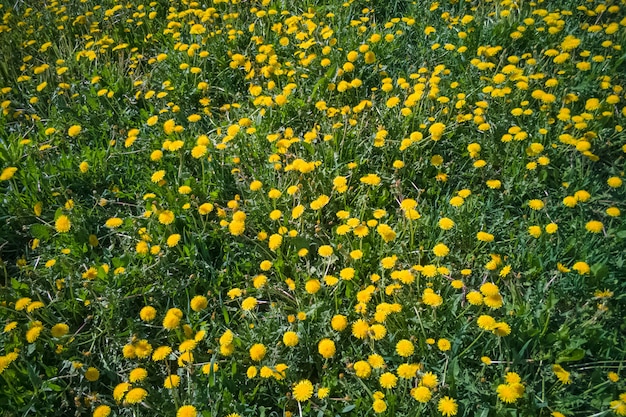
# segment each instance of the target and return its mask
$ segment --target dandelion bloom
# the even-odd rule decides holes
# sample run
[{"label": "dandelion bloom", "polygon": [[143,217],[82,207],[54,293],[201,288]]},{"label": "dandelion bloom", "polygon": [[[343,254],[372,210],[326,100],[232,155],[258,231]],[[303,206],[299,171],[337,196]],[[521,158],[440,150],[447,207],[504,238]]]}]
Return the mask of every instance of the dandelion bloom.
[{"label": "dandelion bloom", "polygon": [[381,399],[375,399],[373,403],[373,410],[377,413],[379,414],[384,412],[387,410],[387,406],[386,402]]},{"label": "dandelion bloom", "polygon": [[169,210],[165,210],[159,214],[158,219],[159,222],[164,225],[168,225],[174,222],[175,218],[175,216],[173,212]]},{"label": "dandelion bloom", "polygon": [[283,334],[283,342],[285,346],[292,347],[296,346],[298,344],[299,340],[298,334],[292,331],[288,331]]},{"label": "dandelion bloom", "polygon": [[453,228],[455,224],[453,220],[449,218],[445,217],[443,218],[441,218],[438,222],[438,226],[443,230],[449,230]]},{"label": "dandelion bloom", "polygon": [[107,405],[100,405],[95,409],[93,413],[93,417],[107,417],[109,416],[111,412],[111,408]]},{"label": "dandelion bloom", "polygon": [[158,183],[164,179],[166,173],[165,170],[158,170],[151,175],[151,181],[154,183]]},{"label": "dandelion bloom", "polygon": [[139,358],[144,358],[149,356],[152,351],[152,347],[148,341],[144,339],[135,342],[134,347],[134,351],[135,355]]},{"label": "dandelion bloom", "polygon": [[483,302],[483,297],[481,293],[477,291],[470,291],[466,296],[467,301],[471,304],[474,305],[481,305]]},{"label": "dandelion bloom", "polygon": [[567,207],[572,208],[576,206],[578,201],[574,196],[567,196],[562,200],[563,204]]},{"label": "dandelion bloom", "polygon": [[501,384],[497,387],[496,391],[500,400],[505,403],[513,403],[517,401],[520,397],[519,392],[513,385],[509,384]]},{"label": "dandelion bloom", "polygon": [[320,399],[324,399],[324,398],[328,397],[329,393],[330,393],[330,389],[326,387],[321,387],[319,388],[318,388],[316,396]]},{"label": "dandelion bloom", "polygon": [[406,364],[406,363],[398,366],[397,372],[396,372],[399,377],[405,379],[411,379],[415,377],[418,370],[419,370],[420,366],[421,365],[415,364]]},{"label": "dandelion bloom", "polygon": [[149,322],[153,320],[156,316],[157,311],[154,307],[150,306],[144,306],[140,311],[140,317],[142,321]]},{"label": "dandelion bloom", "polygon": [[458,411],[458,405],[454,399],[446,396],[439,400],[437,409],[445,416],[447,417],[456,415]]},{"label": "dandelion bloom", "polygon": [[54,325],[51,329],[51,333],[53,337],[58,338],[59,338],[66,335],[69,331],[69,327],[68,325],[63,323],[61,323]]},{"label": "dandelion bloom", "polygon": [[146,370],[146,369],[139,367],[132,370],[129,375],[129,380],[131,383],[135,382],[139,382],[147,378],[148,374]]},{"label": "dandelion bloom", "polygon": [[123,224],[123,220],[119,218],[115,217],[111,218],[110,218],[105,222],[105,226],[109,228],[117,228]]},{"label": "dandelion bloom", "polygon": [[0,181],[7,181],[11,179],[17,171],[18,169],[15,167],[6,167],[0,174]]},{"label": "dandelion bloom", "polygon": [[545,229],[546,233],[551,234],[555,234],[558,229],[558,225],[555,223],[549,223],[549,224],[545,226]]},{"label": "dandelion bloom", "polygon": [[269,239],[268,246],[270,250],[275,251],[282,245],[283,237],[279,234],[272,234]]},{"label": "dandelion bloom", "polygon": [[67,216],[65,215],[61,215],[56,219],[55,224],[55,230],[60,233],[66,233],[70,230],[71,226],[71,222]]},{"label": "dandelion bloom", "polygon": [[437,141],[441,139],[443,135],[444,131],[446,127],[444,123],[437,122],[430,126],[428,130],[431,135],[431,139],[434,141]]},{"label": "dandelion bloom", "polygon": [[352,335],[357,338],[360,339],[364,339],[367,337],[369,330],[369,326],[367,322],[361,319],[358,320],[352,324]]},{"label": "dandelion bloom", "polygon": [[499,293],[499,289],[497,285],[491,282],[486,282],[480,286],[480,290],[483,295],[486,296],[491,296],[496,295]]},{"label": "dandelion bloom", "polygon": [[81,133],[82,129],[80,125],[72,125],[68,130],[68,136],[73,137],[74,137]]},{"label": "dandelion bloom", "polygon": [[380,382],[381,387],[386,389],[393,388],[397,385],[397,378],[393,373],[387,372],[381,375],[379,379],[379,384]]},{"label": "dandelion bloom", "polygon": [[28,343],[33,343],[39,338],[40,334],[43,329],[43,325],[38,321],[35,322],[31,324],[31,328],[26,332],[26,338]]},{"label": "dandelion bloom", "polygon": [[569,384],[571,383],[570,372],[566,371],[561,365],[556,364],[552,366],[552,370],[562,384]]},{"label": "dandelion bloom", "polygon": [[119,402],[123,399],[125,395],[129,390],[131,386],[131,384],[126,382],[122,382],[115,387],[113,391],[113,396],[116,401]]},{"label": "dandelion bloom", "polygon": [[356,376],[363,379],[364,378],[368,378],[371,374],[371,367],[369,363],[361,360],[362,361],[357,361],[353,366]]},{"label": "dandelion bloom", "polygon": [[128,404],[135,404],[140,402],[144,400],[147,395],[147,391],[145,389],[141,388],[134,388],[132,389],[126,393],[125,399]]},{"label": "dandelion bloom", "polygon": [[197,415],[197,411],[195,407],[191,405],[184,405],[179,408],[177,412],[176,417],[196,417]]},{"label": "dandelion bloom", "polygon": [[369,333],[373,340],[379,340],[381,339],[386,335],[387,331],[387,330],[383,325],[379,324],[374,324],[370,327],[370,331]]},{"label": "dandelion bloom", "polygon": [[533,200],[529,200],[528,204],[531,209],[534,210],[541,210],[544,206],[544,204],[542,200],[536,199],[531,199]]},{"label": "dandelion bloom", "polygon": [[579,190],[574,193],[574,198],[579,202],[584,202],[588,201],[591,197],[590,193],[585,190]]},{"label": "dandelion bloom", "polygon": [[477,320],[477,324],[481,329],[491,331],[495,326],[497,322],[494,318],[488,315],[481,315]]},{"label": "dandelion bloom", "polygon": [[595,233],[599,233],[603,230],[603,226],[602,222],[594,220],[590,220],[592,221],[587,222],[585,226],[585,227],[588,232]]},{"label": "dandelion bloom", "polygon": [[376,230],[381,236],[385,242],[389,242],[393,241],[396,237],[396,234],[391,227],[385,224],[380,224],[377,228]]},{"label": "dandelion bloom", "polygon": [[208,214],[212,211],[214,207],[213,204],[209,203],[204,203],[198,207],[198,210],[199,214],[203,215],[207,215]]},{"label": "dandelion bloom", "polygon": [[85,377],[88,381],[93,382],[97,381],[99,378],[100,374],[98,370],[94,367],[89,367],[85,373]]},{"label": "dandelion bloom", "polygon": [[319,280],[315,279],[311,279],[306,282],[305,287],[306,292],[310,294],[316,294],[321,288],[321,284]]},{"label": "dandelion bloom", "polygon": [[368,356],[368,360],[367,361],[372,368],[377,369],[381,368],[386,365],[385,364],[384,358],[378,354],[373,354]]},{"label": "dandelion bloom", "polygon": [[182,312],[180,315],[175,313],[176,312],[172,312],[172,310],[179,310],[177,309],[170,309],[166,314],[163,320],[163,327],[168,330],[172,330],[178,327],[179,324],[182,317]]},{"label": "dandelion bloom", "polygon": [[336,351],[335,343],[331,340],[327,338],[321,340],[318,344],[318,351],[322,357],[323,357],[327,359],[333,357]]},{"label": "dandelion bloom", "polygon": [[293,397],[296,401],[301,402],[307,401],[312,397],[314,390],[312,383],[307,379],[305,379],[300,381],[294,386],[293,391]]},{"label": "dandelion bloom", "polygon": [[360,182],[368,185],[375,186],[381,183],[381,179],[378,175],[370,173],[360,178]]},{"label": "dandelion bloom", "polygon": [[573,270],[577,271],[579,275],[582,275],[587,274],[591,271],[589,266],[586,262],[580,261],[575,263],[572,267]]},{"label": "dandelion bloom", "polygon": [[621,178],[614,176],[615,177],[611,177],[607,180],[607,184],[612,188],[619,188],[622,184],[623,183],[621,179]]},{"label": "dandelion bloom", "polygon": [[333,253],[333,248],[329,245],[321,245],[318,250],[318,254],[323,257],[328,257],[332,255]]},{"label": "dandelion bloom", "polygon": [[421,403],[425,403],[429,401],[432,397],[432,393],[428,387],[424,386],[420,386],[412,389],[410,393],[413,398],[417,401]]},{"label": "dandelion bloom", "polygon": [[476,235],[477,240],[484,242],[492,242],[494,239],[494,235],[483,231],[479,231]]},{"label": "dandelion bloom", "polygon": [[464,200],[465,201],[462,197],[458,196],[454,196],[456,197],[452,197],[449,201],[449,204],[453,206],[454,207],[459,207],[464,204]]},{"label": "dandelion bloom", "polygon": [[196,295],[198,296],[193,297],[191,301],[190,300],[190,305],[193,311],[198,312],[208,307],[208,302],[207,298],[201,295]]},{"label": "dandelion bloom", "polygon": [[335,315],[331,320],[331,327],[336,331],[342,331],[347,327],[348,323],[347,317],[343,315]]},{"label": "dandelion bloom", "polygon": [[266,348],[263,344],[257,343],[252,346],[249,351],[250,355],[250,357],[253,361],[258,362],[262,360],[265,356],[266,352]]},{"label": "dandelion bloom", "polygon": [[247,297],[242,303],[242,309],[245,311],[249,311],[253,309],[257,305],[258,301],[253,297]]},{"label": "dandelion bloom", "polygon": [[166,243],[168,247],[173,247],[177,246],[181,238],[181,235],[179,234],[171,234],[167,239]]},{"label": "dandelion bloom", "polygon": [[156,361],[160,361],[165,359],[166,358],[171,354],[172,350],[169,346],[160,346],[154,350],[154,352],[152,355],[152,360],[156,362]]},{"label": "dandelion bloom", "polygon": [[442,243],[438,243],[440,244],[435,245],[433,249],[433,253],[438,257],[444,257],[449,254],[449,247]]},{"label": "dandelion bloom", "polygon": [[614,206],[607,208],[606,211],[605,211],[608,216],[613,217],[619,217],[621,213],[620,209]]},{"label": "dandelion bloom", "polygon": [[451,349],[451,342],[446,339],[439,339],[437,343],[437,345],[440,351],[447,351]]},{"label": "dandelion bloom", "polygon": [[505,322],[497,322],[492,330],[493,333],[497,336],[502,337],[507,336],[511,333],[511,329],[509,325]]},{"label": "dandelion bloom", "polygon": [[434,292],[431,288],[426,288],[423,293],[422,295],[422,299],[423,303],[432,307],[436,307],[440,306],[443,302],[443,298],[438,294]]},{"label": "dandelion bloom", "polygon": [[401,339],[396,345],[396,351],[399,355],[403,357],[407,357],[412,355],[414,351],[414,346],[412,342],[406,339]]},{"label": "dandelion bloom", "polygon": [[437,375],[436,375],[431,372],[427,372],[422,376],[422,380],[420,381],[420,385],[425,386],[432,389],[436,387],[439,382],[438,379]]}]

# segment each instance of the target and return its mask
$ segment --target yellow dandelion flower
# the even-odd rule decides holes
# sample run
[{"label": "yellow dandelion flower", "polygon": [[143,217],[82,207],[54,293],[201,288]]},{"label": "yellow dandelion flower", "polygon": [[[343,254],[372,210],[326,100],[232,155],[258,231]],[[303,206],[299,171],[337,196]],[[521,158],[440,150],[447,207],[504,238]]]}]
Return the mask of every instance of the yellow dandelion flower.
[{"label": "yellow dandelion flower", "polygon": [[107,417],[109,416],[111,412],[111,408],[107,405],[101,405],[97,407],[96,407],[93,413],[93,417]]},{"label": "yellow dandelion flower", "polygon": [[157,348],[153,352],[152,356],[152,360],[156,362],[159,361],[164,360],[171,354],[172,350],[169,346],[161,346]]},{"label": "yellow dandelion flower", "polygon": [[126,393],[125,397],[125,401],[129,404],[134,404],[139,403],[145,399],[147,395],[148,394],[146,390],[142,388],[134,388],[132,389]]},{"label": "yellow dandelion flower", "polygon": [[387,389],[393,388],[396,386],[398,378],[392,373],[388,372],[382,374],[379,378],[379,382],[381,387]]},{"label": "yellow dandelion flower", "polygon": [[412,342],[406,339],[403,339],[396,343],[396,351],[399,355],[403,357],[407,357],[411,356],[414,352],[414,346]]},{"label": "yellow dandelion flower", "polygon": [[421,403],[427,403],[432,397],[432,393],[428,387],[424,386],[419,386],[414,388],[413,388],[410,393],[413,398],[417,401]]},{"label": "yellow dandelion flower", "polygon": [[119,218],[115,217],[111,218],[110,218],[105,222],[105,226],[109,228],[117,228],[119,227],[123,224],[123,220]]},{"label": "yellow dandelion flower", "polygon": [[585,227],[588,232],[595,233],[599,233],[603,230],[604,226],[601,221],[592,220],[588,222],[587,222],[585,226]]},{"label": "yellow dandelion flower", "polygon": [[167,389],[172,389],[179,386],[180,382],[180,377],[177,375],[169,375],[165,380],[163,386]]},{"label": "yellow dandelion flower", "polygon": [[198,312],[207,308],[208,304],[208,300],[206,297],[201,295],[196,295],[198,296],[193,297],[191,301],[190,300],[190,305],[193,311]]},{"label": "yellow dandelion flower", "polygon": [[258,343],[252,346],[249,351],[250,357],[253,361],[258,362],[262,360],[264,358],[267,351],[265,345]]},{"label": "yellow dandelion flower", "polygon": [[82,127],[79,125],[72,125],[68,130],[68,136],[73,137],[74,137],[80,134],[82,130]]},{"label": "yellow dandelion flower", "polygon": [[129,380],[131,383],[143,381],[148,375],[147,370],[143,368],[139,367],[132,370],[131,371],[129,375]]},{"label": "yellow dandelion flower", "polygon": [[301,402],[307,401],[312,397],[314,390],[312,383],[307,379],[299,381],[294,387],[293,390],[293,397],[296,401]]},{"label": "yellow dandelion flower", "polygon": [[177,410],[176,417],[196,417],[197,415],[197,411],[195,407],[191,405],[183,405]]},{"label": "yellow dandelion flower", "polygon": [[[55,325],[51,328],[51,333],[53,337],[58,338],[65,336],[69,331],[69,326],[64,323],[60,323]],[[5,327],[5,331],[6,333],[6,329]]]},{"label": "yellow dandelion flower", "polygon": [[318,344],[318,351],[322,357],[326,358],[327,359],[333,357],[336,351],[335,344],[332,340],[331,340],[327,338],[321,340]]},{"label": "yellow dandelion flower", "polygon": [[72,225],[70,219],[65,215],[61,215],[56,219],[55,224],[55,230],[59,233],[68,233]]},{"label": "yellow dandelion flower", "polygon": [[85,377],[88,381],[93,382],[97,381],[99,378],[100,374],[99,370],[94,367],[89,367],[86,371],[85,373]]},{"label": "yellow dandelion flower", "polygon": [[371,374],[371,367],[369,363],[365,361],[357,361],[353,366],[353,368],[357,377],[364,379],[364,378],[368,378]]},{"label": "yellow dandelion flower", "polygon": [[458,405],[454,399],[446,396],[439,400],[437,408],[442,414],[444,416],[448,417],[456,415],[458,411]]},{"label": "yellow dandelion flower", "polygon": [[174,222],[175,218],[175,216],[173,212],[169,210],[165,210],[159,214],[158,219],[159,223],[163,224],[164,225],[168,225]]}]

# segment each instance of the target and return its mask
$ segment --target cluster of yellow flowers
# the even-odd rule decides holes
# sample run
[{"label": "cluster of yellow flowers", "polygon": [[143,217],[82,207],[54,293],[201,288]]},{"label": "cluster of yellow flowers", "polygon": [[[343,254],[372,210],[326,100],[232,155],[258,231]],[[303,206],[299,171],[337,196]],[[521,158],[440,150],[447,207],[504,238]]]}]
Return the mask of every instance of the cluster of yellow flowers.
[{"label": "cluster of yellow flowers", "polygon": [[[357,412],[466,414],[479,392],[500,399],[499,406],[532,408],[536,374],[555,383],[549,408],[558,416],[559,397],[578,377],[557,364],[534,361],[552,328],[609,323],[614,293],[623,289],[617,278],[623,237],[625,84],[618,73],[626,23],[623,4],[595,2],[554,6],[543,2],[485,1],[470,6],[420,1],[395,8],[359,8],[357,2],[306,8],[264,0],[167,3],[134,0],[72,7],[52,0],[41,9],[1,6],[0,37],[12,40],[0,49],[16,65],[0,77],[0,122],[9,137],[0,141],[0,189],[11,198],[0,204],[1,217],[26,219],[15,233],[31,239],[15,268],[33,288],[15,279],[11,295],[0,306],[10,312],[1,337],[0,374],[6,375],[47,345],[99,394],[94,400],[84,389],[76,397],[96,417],[106,417],[122,408],[175,411],[177,417],[242,410],[238,399],[269,404],[290,414],[311,405],[331,414],[361,403]],[[111,363],[76,342],[93,323],[127,323],[128,329],[105,329],[89,343],[120,348]],[[562,297],[563,309],[579,308],[594,318],[584,322],[543,312],[542,307],[555,292]],[[217,386],[230,395],[219,411],[207,411],[193,391]],[[626,416],[626,398],[610,403],[612,412]],[[597,305],[574,306],[571,299],[599,298]],[[478,385],[464,393],[459,377]],[[481,372],[480,384],[461,372]],[[531,356],[522,365],[514,350]],[[39,27],[44,16],[51,24],[49,30]],[[1,232],[0,249],[10,235]],[[540,319],[543,330],[531,330]]]}]

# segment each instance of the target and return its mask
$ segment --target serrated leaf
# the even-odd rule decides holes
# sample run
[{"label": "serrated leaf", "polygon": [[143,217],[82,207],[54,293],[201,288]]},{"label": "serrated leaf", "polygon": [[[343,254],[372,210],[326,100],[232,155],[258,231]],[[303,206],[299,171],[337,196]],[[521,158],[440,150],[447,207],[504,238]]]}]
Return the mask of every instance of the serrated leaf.
[{"label": "serrated leaf", "polygon": [[596,278],[601,279],[608,275],[609,270],[607,266],[598,262],[590,267],[590,269],[592,273]]},{"label": "serrated leaf", "polygon": [[580,348],[576,348],[568,352],[557,357],[556,363],[568,362],[577,361],[578,361],[584,358],[585,352],[584,350]]}]

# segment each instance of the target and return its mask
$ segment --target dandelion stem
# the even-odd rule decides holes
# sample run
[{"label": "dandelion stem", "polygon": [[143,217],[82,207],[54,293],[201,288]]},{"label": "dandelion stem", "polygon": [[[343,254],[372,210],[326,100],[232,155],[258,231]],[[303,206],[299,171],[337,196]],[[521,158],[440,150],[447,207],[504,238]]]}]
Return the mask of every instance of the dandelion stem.
[{"label": "dandelion stem", "polygon": [[484,331],[480,331],[482,332],[473,340],[473,342],[458,355],[457,354],[457,358],[461,358],[469,349],[475,345],[484,333]]},{"label": "dandelion stem", "polygon": [[418,319],[419,324],[424,338],[426,339],[427,338],[419,312],[417,308],[418,307],[414,307],[415,312]]}]

